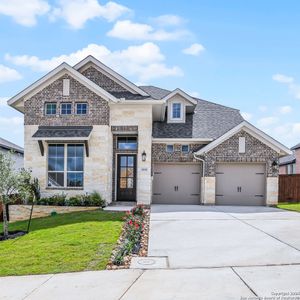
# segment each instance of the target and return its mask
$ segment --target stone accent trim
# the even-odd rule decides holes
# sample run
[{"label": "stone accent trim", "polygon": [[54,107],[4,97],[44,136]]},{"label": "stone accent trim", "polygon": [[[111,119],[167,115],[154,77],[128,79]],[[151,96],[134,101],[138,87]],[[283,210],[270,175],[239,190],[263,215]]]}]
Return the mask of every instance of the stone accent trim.
[{"label": "stone accent trim", "polygon": [[130,132],[137,133],[138,131],[138,126],[111,126],[111,131],[114,132]]},{"label": "stone accent trim", "polygon": [[[244,162],[266,163],[266,173],[268,177],[278,177],[278,165],[274,166],[272,165],[274,161],[278,161],[278,153],[242,129],[241,131],[234,135],[204,155],[205,163],[205,176],[209,176],[214,177],[216,169],[216,163],[221,162]],[[246,149],[245,153],[239,153],[239,137],[246,137]]]},{"label": "stone accent trim", "polygon": [[266,182],[266,205],[277,205],[278,203],[278,177],[267,177]]},{"label": "stone accent trim", "polygon": [[[109,125],[110,111],[107,101],[100,97],[69,75],[66,74],[53,82],[30,98],[24,102],[24,119],[25,125],[54,126],[75,126],[79,125],[83,126],[102,125]],[[88,113],[85,115],[75,115],[75,105],[79,102],[86,102],[88,105]],[[57,102],[57,115],[45,115],[45,104],[51,102]],[[65,102],[72,103],[72,115],[60,115],[60,105]],[[70,79],[70,92],[69,96],[63,96],[63,79]]]}]

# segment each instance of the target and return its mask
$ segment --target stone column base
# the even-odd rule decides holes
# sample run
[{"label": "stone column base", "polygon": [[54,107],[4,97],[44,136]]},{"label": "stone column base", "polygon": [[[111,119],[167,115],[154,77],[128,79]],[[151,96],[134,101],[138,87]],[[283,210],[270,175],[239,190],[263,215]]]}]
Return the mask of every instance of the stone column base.
[{"label": "stone column base", "polygon": [[215,196],[216,182],[216,178],[214,177],[202,177],[201,180],[201,203],[203,204],[210,205],[214,205],[215,203]]},{"label": "stone column base", "polygon": [[266,182],[266,204],[267,206],[276,205],[278,204],[278,177],[267,177]]}]

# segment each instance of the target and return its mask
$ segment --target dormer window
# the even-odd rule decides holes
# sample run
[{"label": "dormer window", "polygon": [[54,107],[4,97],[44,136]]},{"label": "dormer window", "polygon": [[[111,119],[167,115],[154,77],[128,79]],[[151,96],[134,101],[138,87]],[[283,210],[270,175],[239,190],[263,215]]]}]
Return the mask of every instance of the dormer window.
[{"label": "dormer window", "polygon": [[172,103],[172,119],[174,120],[178,120],[182,119],[182,104],[180,103]]}]

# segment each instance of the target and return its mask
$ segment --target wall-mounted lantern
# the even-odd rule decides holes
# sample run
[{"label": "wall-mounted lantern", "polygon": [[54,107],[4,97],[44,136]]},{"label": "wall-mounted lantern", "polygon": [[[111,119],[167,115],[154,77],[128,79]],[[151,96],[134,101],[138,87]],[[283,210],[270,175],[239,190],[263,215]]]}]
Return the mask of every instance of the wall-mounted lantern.
[{"label": "wall-mounted lantern", "polygon": [[142,154],[142,161],[145,162],[146,160],[146,154],[145,149]]}]

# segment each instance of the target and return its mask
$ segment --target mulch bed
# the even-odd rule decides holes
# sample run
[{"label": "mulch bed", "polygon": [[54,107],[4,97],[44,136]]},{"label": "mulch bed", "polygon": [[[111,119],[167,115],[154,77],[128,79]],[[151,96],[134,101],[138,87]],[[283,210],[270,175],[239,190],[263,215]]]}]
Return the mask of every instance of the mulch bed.
[{"label": "mulch bed", "polygon": [[145,209],[145,216],[143,222],[143,230],[140,243],[137,248],[135,252],[130,255],[124,257],[124,264],[120,265],[115,265],[113,262],[114,257],[119,248],[124,242],[124,240],[125,230],[123,229],[120,237],[117,243],[117,245],[115,249],[112,253],[111,257],[108,263],[106,268],[107,270],[128,269],[130,266],[132,257],[146,257],[148,253],[149,228],[150,224],[150,209]]},{"label": "mulch bed", "polygon": [[10,239],[14,239],[18,237],[20,237],[28,233],[25,231],[9,231],[9,235],[7,239],[4,239],[4,236],[2,232],[0,235],[0,241],[4,241]]}]

